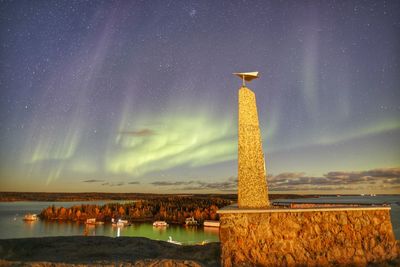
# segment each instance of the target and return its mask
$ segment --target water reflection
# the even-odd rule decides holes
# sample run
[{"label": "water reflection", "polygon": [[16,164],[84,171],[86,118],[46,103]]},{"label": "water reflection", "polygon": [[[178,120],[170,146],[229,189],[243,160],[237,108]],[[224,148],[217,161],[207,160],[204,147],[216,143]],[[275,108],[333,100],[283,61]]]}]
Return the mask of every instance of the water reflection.
[{"label": "water reflection", "polygon": [[120,235],[121,228],[119,227],[117,227],[117,237],[121,236]]},{"label": "water reflection", "polygon": [[219,232],[219,228],[215,227],[209,227],[205,226],[204,228],[204,232],[213,234],[217,234],[218,236]]},{"label": "water reflection", "polygon": [[34,224],[38,221],[23,221],[24,227],[27,231],[32,231],[33,227],[34,229]]},{"label": "water reflection", "polygon": [[[110,224],[94,225],[74,223],[58,222],[52,222],[38,221],[38,226],[43,225],[42,229],[49,235],[55,235],[56,232],[63,233],[73,233],[69,235],[74,235],[75,232],[79,231],[78,235],[90,236],[101,235],[115,237],[127,236],[136,237],[144,237],[157,240],[167,241],[170,235],[175,241],[185,244],[200,244],[206,242],[218,242],[218,228],[208,229],[201,227],[187,227],[179,225],[171,225],[167,227],[153,227],[151,223],[137,223],[127,226],[113,226]],[[29,230],[36,233],[39,229],[35,227]]]}]

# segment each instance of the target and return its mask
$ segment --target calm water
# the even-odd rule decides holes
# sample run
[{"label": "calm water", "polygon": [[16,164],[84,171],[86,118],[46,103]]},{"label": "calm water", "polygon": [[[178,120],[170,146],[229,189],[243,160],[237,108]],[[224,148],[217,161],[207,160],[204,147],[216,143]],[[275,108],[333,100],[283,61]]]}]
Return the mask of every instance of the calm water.
[{"label": "calm water", "polygon": [[40,220],[32,222],[26,222],[21,219],[28,213],[38,214],[43,209],[51,205],[67,207],[79,204],[90,204],[103,205],[107,202],[101,201],[90,201],[88,202],[12,202],[0,203],[0,239],[15,238],[53,236],[62,236],[83,235],[86,233],[89,235],[98,235],[114,237],[120,236],[145,237],[156,240],[160,240],[167,241],[170,235],[173,240],[188,244],[200,243],[204,241],[209,242],[219,242],[219,234],[218,229],[214,228],[194,227],[188,227],[176,225],[171,225],[165,228],[154,228],[151,223],[139,223],[123,227],[114,227],[110,224],[92,226],[71,222],[49,222]]},{"label": "calm water", "polygon": [[[52,205],[59,206],[69,207],[73,205],[85,203],[101,205],[107,203],[103,201],[93,201],[89,202],[12,202],[0,203],[0,239],[13,238],[55,236],[60,236],[83,235],[86,233],[89,235],[101,235],[113,237],[122,236],[128,236],[145,237],[156,240],[162,240],[166,241],[170,235],[175,240],[187,244],[199,243],[204,241],[211,242],[219,242],[218,229],[198,227],[197,228],[172,225],[166,228],[153,228],[152,224],[148,223],[140,223],[121,228],[114,227],[109,224],[88,227],[83,224],[68,222],[61,223],[57,222],[35,221],[37,222],[24,222],[22,219],[26,213],[33,213],[38,214],[42,209]],[[300,202],[323,203],[387,203],[391,204],[391,216],[393,228],[398,241],[400,238],[400,196],[381,196],[371,197],[353,196],[349,197],[346,196],[342,197],[325,197],[309,199],[275,200],[282,202]]]}]

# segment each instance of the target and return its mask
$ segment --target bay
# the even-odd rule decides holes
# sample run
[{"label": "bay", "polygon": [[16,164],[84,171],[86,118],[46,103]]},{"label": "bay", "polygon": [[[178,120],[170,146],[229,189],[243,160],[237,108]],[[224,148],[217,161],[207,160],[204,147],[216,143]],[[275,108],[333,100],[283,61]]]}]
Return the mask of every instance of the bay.
[{"label": "bay", "polygon": [[[205,242],[219,242],[219,232],[217,228],[205,228],[201,226],[195,227],[188,227],[177,225],[171,225],[166,228],[154,228],[151,223],[136,223],[126,227],[118,228],[108,224],[92,226],[73,222],[64,222],[44,221],[40,220],[33,222],[26,222],[22,220],[24,215],[28,213],[37,214],[43,209],[51,205],[69,207],[74,205],[85,204],[103,205],[111,201],[89,201],[83,202],[79,202],[4,202],[0,203],[0,239],[53,236],[94,235],[100,235],[114,237],[122,236],[139,237],[144,237],[156,240],[167,241],[169,237],[176,241],[186,244],[193,244]],[[391,205],[391,219],[394,233],[398,241],[400,237],[400,196],[348,196],[309,198],[297,199],[278,199],[273,202],[325,203],[349,203],[372,204],[381,204],[385,203]]]},{"label": "bay", "polygon": [[22,221],[26,213],[39,214],[43,208],[53,205],[59,207],[69,207],[75,205],[84,204],[103,205],[106,203],[114,203],[118,201],[109,202],[105,201],[88,201],[84,202],[80,202],[6,202],[0,203],[0,239],[17,238],[55,236],[94,235],[114,237],[122,236],[139,237],[144,237],[156,240],[168,241],[169,237],[176,241],[186,244],[196,244],[204,242],[219,242],[219,232],[217,228],[211,228],[199,226],[197,227],[189,227],[178,225],[170,225],[167,227],[153,227],[151,223],[135,223],[129,226],[120,227],[116,227],[109,224],[90,226],[81,223],[73,222],[64,222],[39,220],[31,222]]}]

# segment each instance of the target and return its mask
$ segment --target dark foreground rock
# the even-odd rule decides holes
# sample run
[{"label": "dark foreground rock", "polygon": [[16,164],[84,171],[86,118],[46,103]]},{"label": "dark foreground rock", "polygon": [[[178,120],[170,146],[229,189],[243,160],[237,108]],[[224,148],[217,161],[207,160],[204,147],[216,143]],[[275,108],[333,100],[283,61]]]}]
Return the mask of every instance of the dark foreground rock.
[{"label": "dark foreground rock", "polygon": [[99,265],[122,266],[220,266],[220,247],[219,243],[212,243],[201,246],[181,246],[162,241],[157,241],[139,237],[123,237],[115,238],[100,236],[92,236],[88,237],[80,236],[74,236],[70,237],[54,237],[11,239],[6,239],[0,240],[0,265],[17,266],[72,266]]}]

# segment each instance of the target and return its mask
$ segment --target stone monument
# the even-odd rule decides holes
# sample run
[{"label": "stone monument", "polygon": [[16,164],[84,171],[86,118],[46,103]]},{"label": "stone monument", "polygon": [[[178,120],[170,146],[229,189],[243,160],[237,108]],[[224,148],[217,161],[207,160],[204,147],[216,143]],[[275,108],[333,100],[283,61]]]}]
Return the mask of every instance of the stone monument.
[{"label": "stone monument", "polygon": [[269,204],[264,160],[256,104],[255,94],[245,86],[245,81],[250,81],[258,77],[258,72],[234,74],[243,79],[243,84],[239,91],[238,164],[238,204],[226,207],[218,211],[220,218],[220,224],[221,262],[222,266],[364,266],[371,263],[377,266],[388,264],[389,261],[398,260],[400,254],[398,245],[393,232],[390,216],[390,206],[384,205],[339,204],[331,203],[318,204],[292,203],[285,204],[279,203]]},{"label": "stone monument", "polygon": [[257,110],[255,93],[246,87],[245,81],[249,81],[258,77],[258,72],[253,72],[249,73],[233,73],[241,78],[243,82],[242,86],[239,90],[238,103],[239,108],[238,117],[238,206],[241,208],[265,208],[269,206],[264,156],[262,148],[262,140],[259,125]]}]

